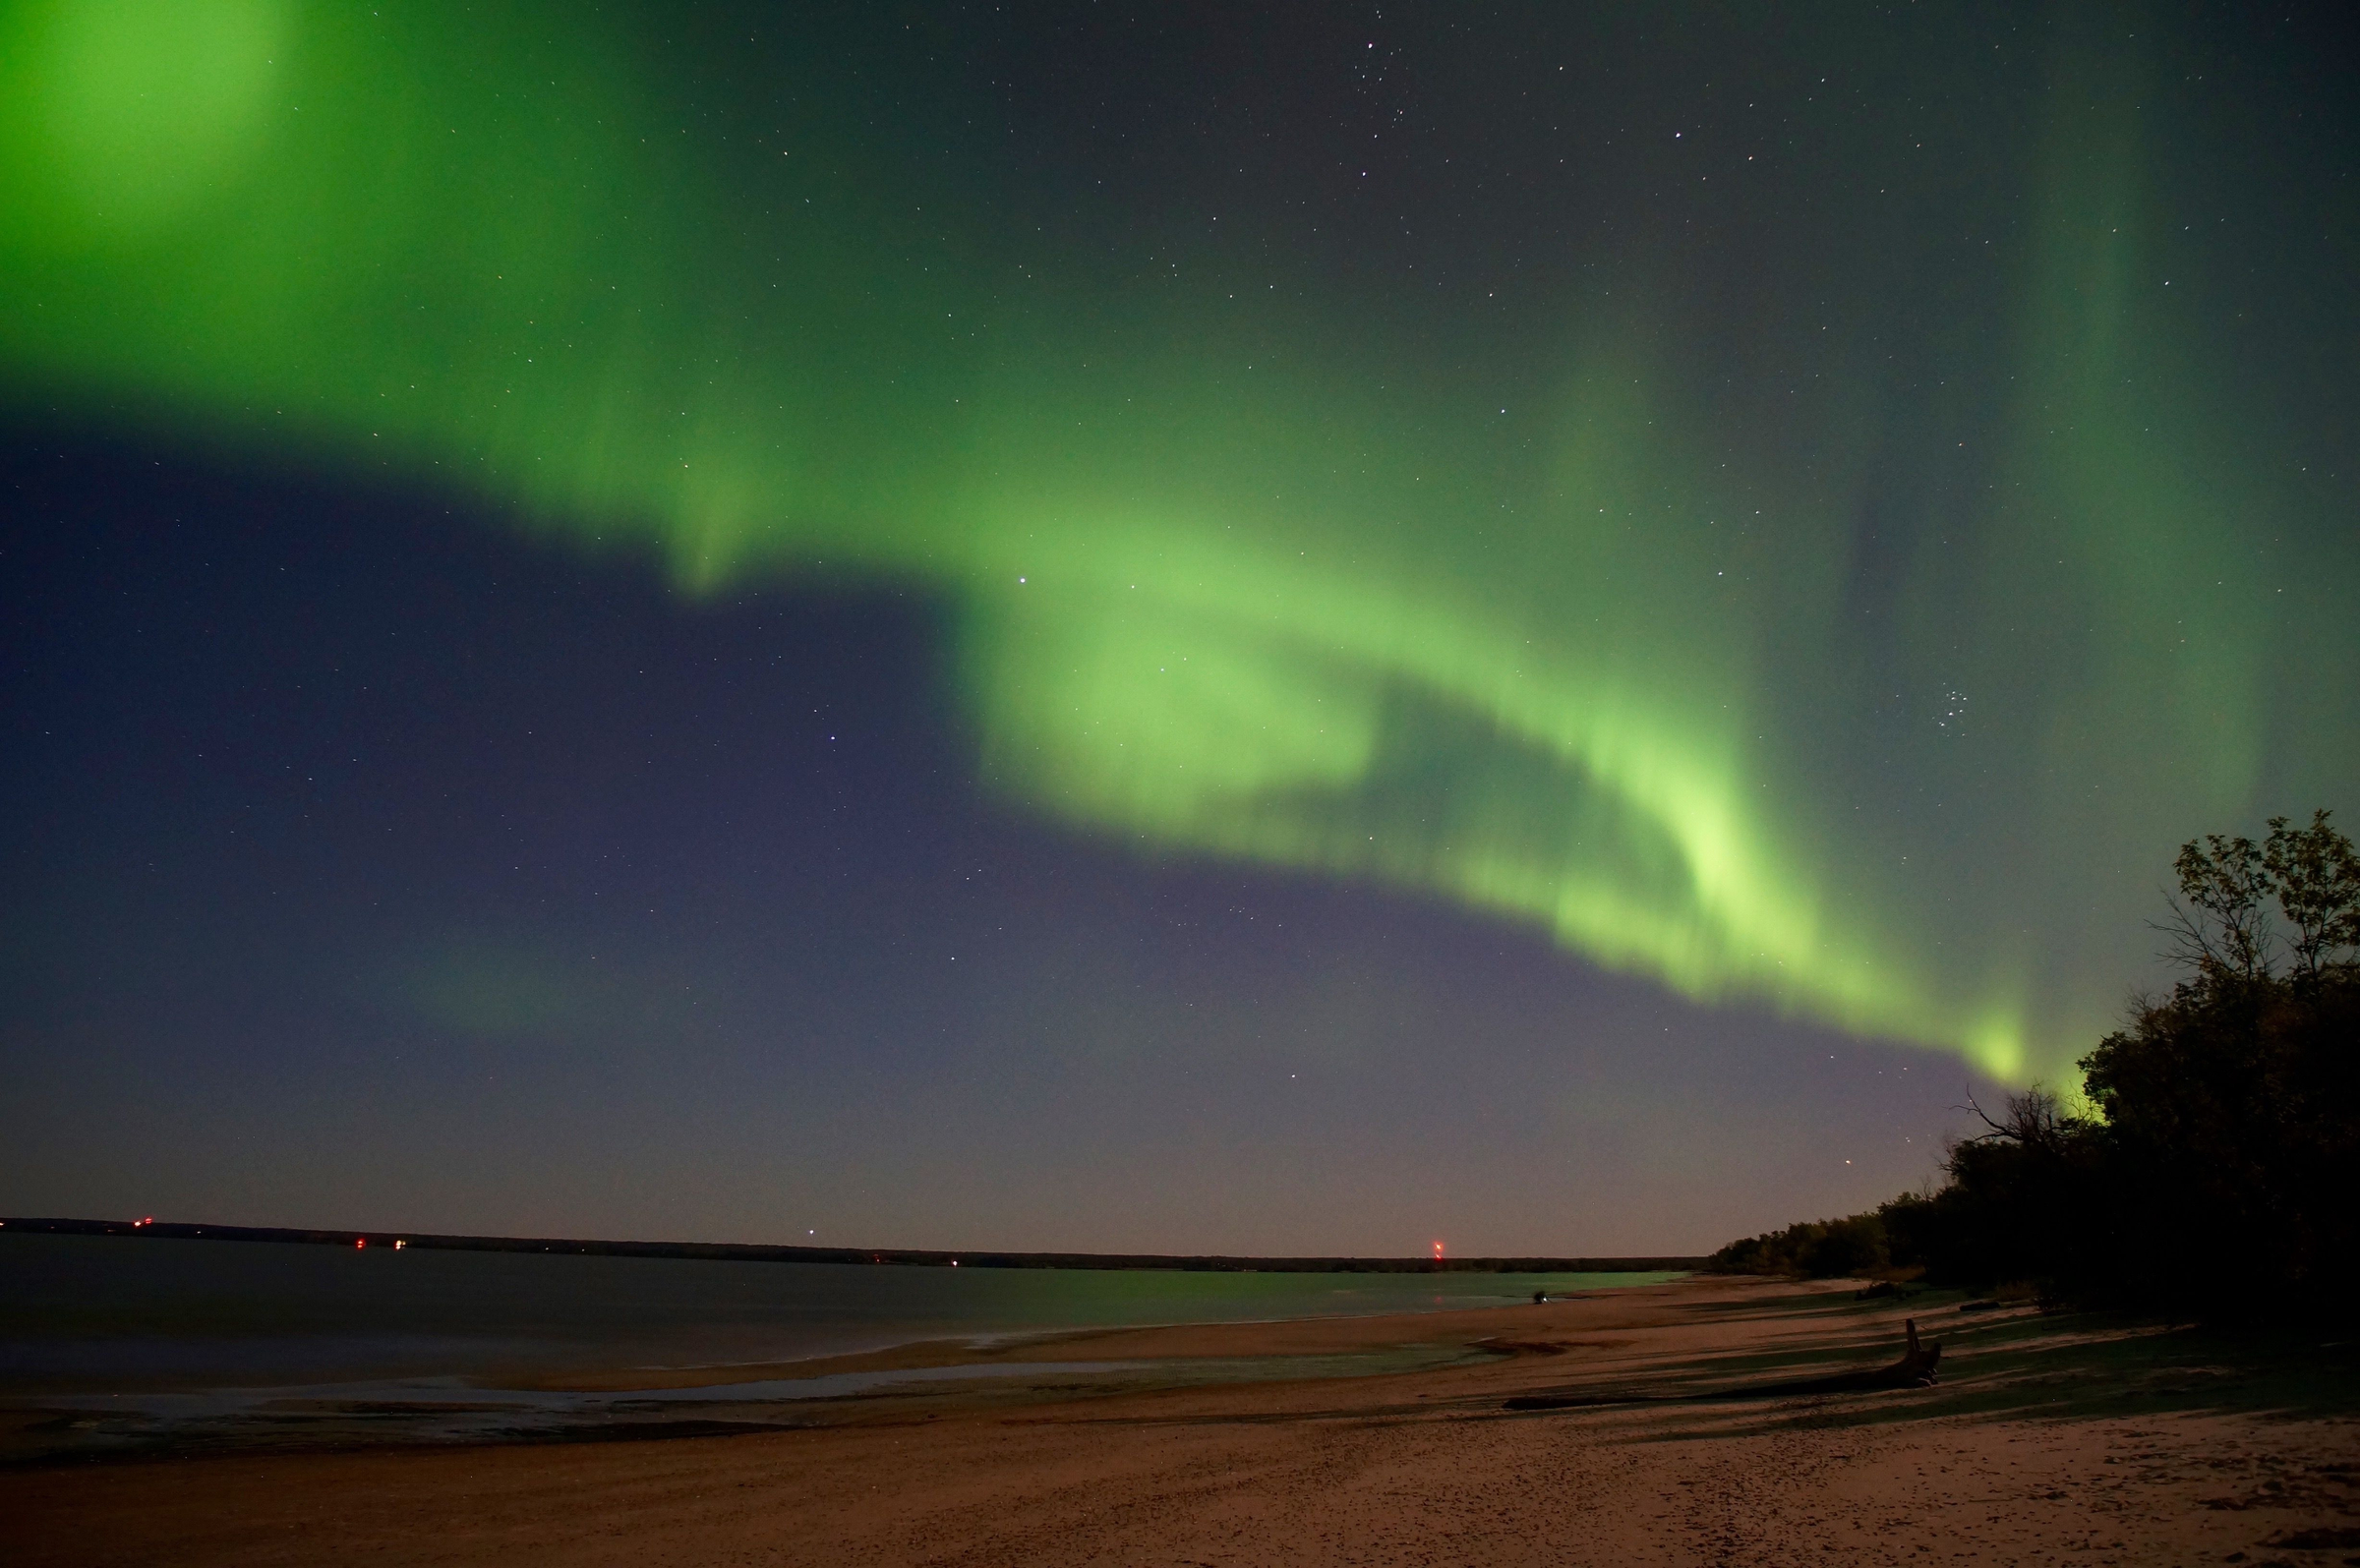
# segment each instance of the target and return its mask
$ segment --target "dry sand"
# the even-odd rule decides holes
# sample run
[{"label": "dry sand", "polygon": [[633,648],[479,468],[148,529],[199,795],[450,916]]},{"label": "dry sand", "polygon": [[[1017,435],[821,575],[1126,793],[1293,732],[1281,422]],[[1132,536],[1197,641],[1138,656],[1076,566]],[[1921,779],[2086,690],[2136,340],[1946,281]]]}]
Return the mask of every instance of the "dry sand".
[{"label": "dry sand", "polygon": [[[914,1347],[899,1363],[1153,1360],[1170,1367],[1166,1386],[1110,1388],[1087,1374],[828,1401],[805,1429],[674,1440],[139,1459],[0,1468],[0,1562],[45,1564],[1816,1564],[2360,1562],[2360,1435],[2350,1350],[2297,1339],[2270,1346],[2018,1309],[1965,1318],[1950,1299],[1858,1304],[1848,1289],[1739,1281],[1694,1281],[1561,1304],[1458,1314],[1109,1332],[972,1350]],[[1941,1387],[1840,1396],[1748,1398],[1744,1388],[1889,1361],[1906,1311],[1948,1346]],[[1364,1357],[1363,1367],[1466,1356],[1454,1365],[1310,1380],[1251,1380],[1262,1357]],[[1539,1392],[1601,1401],[1563,1410],[1508,1412],[1504,1399]]]}]

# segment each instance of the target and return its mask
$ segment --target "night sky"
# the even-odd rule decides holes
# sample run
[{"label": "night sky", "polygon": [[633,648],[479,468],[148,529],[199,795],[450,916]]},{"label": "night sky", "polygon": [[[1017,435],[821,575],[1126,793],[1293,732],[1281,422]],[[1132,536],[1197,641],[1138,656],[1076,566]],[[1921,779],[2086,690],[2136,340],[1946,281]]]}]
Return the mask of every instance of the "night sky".
[{"label": "night sky", "polygon": [[2338,7],[609,6],[31,1],[0,14],[0,1210],[449,1230],[940,1247],[1389,1253],[1700,1251],[1746,1231],[1862,1207],[1928,1179],[1968,1097],[2069,1074],[2156,966],[2163,886],[2180,841],[2328,806],[2360,823],[2360,51]]}]

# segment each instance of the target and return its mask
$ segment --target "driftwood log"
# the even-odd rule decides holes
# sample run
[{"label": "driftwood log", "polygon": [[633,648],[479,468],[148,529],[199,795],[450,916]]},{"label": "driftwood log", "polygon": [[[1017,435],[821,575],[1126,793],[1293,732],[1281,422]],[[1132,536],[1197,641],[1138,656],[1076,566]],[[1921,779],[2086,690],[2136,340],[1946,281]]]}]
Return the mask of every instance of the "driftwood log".
[{"label": "driftwood log", "polygon": [[1939,1341],[1921,1343],[1914,1317],[1905,1321],[1905,1350],[1900,1359],[1885,1366],[1830,1376],[1737,1390],[1732,1393],[1754,1397],[1881,1390],[1932,1386],[1937,1380],[1942,1349]]}]

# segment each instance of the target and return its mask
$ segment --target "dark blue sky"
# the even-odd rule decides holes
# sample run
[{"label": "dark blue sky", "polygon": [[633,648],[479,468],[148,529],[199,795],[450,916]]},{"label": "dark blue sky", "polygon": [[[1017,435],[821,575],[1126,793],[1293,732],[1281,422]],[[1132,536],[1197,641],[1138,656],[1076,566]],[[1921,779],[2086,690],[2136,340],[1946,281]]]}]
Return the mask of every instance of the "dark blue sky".
[{"label": "dark blue sky", "polygon": [[1533,935],[1429,902],[1328,882],[1145,855],[1034,822],[980,799],[938,661],[941,609],[912,596],[774,592],[683,602],[629,558],[586,564],[420,489],[204,463],[170,447],[20,421],[5,432],[9,860],[1,1186],[11,1212],[146,1213],[244,1222],[920,1245],[1252,1250],[1641,1250],[1699,1248],[1794,1214],[1853,1208],[1921,1180],[1968,1078],[1944,1060],[1678,1002],[1644,982],[1599,974]]}]

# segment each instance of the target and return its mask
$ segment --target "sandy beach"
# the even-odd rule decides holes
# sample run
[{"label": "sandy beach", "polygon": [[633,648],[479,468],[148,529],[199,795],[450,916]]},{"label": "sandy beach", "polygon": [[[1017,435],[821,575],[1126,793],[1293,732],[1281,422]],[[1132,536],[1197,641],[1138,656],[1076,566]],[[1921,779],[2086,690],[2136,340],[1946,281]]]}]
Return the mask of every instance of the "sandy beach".
[{"label": "sandy beach", "polygon": [[[1151,1374],[1038,1373],[814,1401],[806,1425],[738,1435],[337,1452],[224,1452],[0,1468],[0,1511],[13,1564],[1452,1564],[2342,1563],[2360,1561],[2360,1428],[2352,1349],[2299,1337],[2267,1344],[2017,1307],[1962,1315],[1955,1296],[1859,1303],[1849,1286],[1694,1279],[1560,1303],[1475,1312],[1115,1331],[974,1346],[930,1345],[855,1360],[859,1367],[1151,1363]],[[1938,1386],[1869,1393],[1778,1395],[1760,1389],[1892,1360],[1908,1315],[1947,1347]],[[1558,1408],[1510,1410],[1506,1401],[1538,1395]],[[631,1374],[607,1370],[599,1386],[633,1387]]]}]

